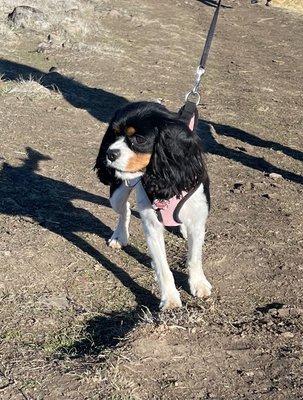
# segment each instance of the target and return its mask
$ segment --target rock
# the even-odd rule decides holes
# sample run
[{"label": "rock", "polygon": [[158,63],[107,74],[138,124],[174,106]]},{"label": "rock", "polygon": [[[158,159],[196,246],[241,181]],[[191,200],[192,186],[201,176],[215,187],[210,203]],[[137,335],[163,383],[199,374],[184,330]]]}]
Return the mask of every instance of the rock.
[{"label": "rock", "polygon": [[268,314],[273,315],[271,316],[276,316],[278,314],[278,310],[275,308],[271,308],[268,310]]},{"label": "rock", "polygon": [[290,310],[290,315],[293,316],[294,316],[298,317],[303,316],[303,309],[301,308],[293,308],[291,309]]},{"label": "rock", "polygon": [[241,182],[236,182],[233,186],[233,187],[230,191],[233,193],[240,193],[242,192],[244,188],[244,184]]},{"label": "rock", "polygon": [[251,184],[251,188],[253,189],[262,188],[266,185],[265,182],[252,182]]},{"label": "rock", "polygon": [[39,301],[39,303],[47,307],[60,309],[65,310],[63,309],[68,309],[70,304],[69,300],[66,296],[62,295],[44,295]]},{"label": "rock", "polygon": [[120,18],[124,16],[117,10],[113,9],[109,11],[108,14],[110,17],[115,18]]},{"label": "rock", "polygon": [[280,308],[282,309],[278,310],[278,316],[281,318],[288,317],[290,314],[290,309],[286,308]]},{"label": "rock", "polygon": [[268,176],[272,179],[276,180],[281,179],[283,179],[282,175],[277,173],[270,173]]},{"label": "rock", "polygon": [[281,333],[281,336],[285,338],[293,338],[294,336],[295,335],[291,332],[288,331]]},{"label": "rock", "polygon": [[27,6],[18,6],[8,15],[8,19],[10,23],[18,27],[23,28],[45,28],[49,26],[48,22],[46,20],[45,16],[43,12],[33,7]]}]

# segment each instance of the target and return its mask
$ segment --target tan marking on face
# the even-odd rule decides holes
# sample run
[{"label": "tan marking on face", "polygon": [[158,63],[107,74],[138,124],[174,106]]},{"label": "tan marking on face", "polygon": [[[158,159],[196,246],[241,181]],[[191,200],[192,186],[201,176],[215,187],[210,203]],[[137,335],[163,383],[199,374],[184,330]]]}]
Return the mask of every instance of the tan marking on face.
[{"label": "tan marking on face", "polygon": [[146,167],[149,163],[151,156],[151,154],[147,153],[137,153],[132,157],[130,158],[126,166],[125,171],[128,172],[137,172],[141,170]]},{"label": "tan marking on face", "polygon": [[117,134],[121,133],[120,132],[120,128],[118,126],[114,126],[113,129],[113,131]]},{"label": "tan marking on face", "polygon": [[130,126],[126,128],[125,129],[126,135],[130,137],[134,135],[136,133],[136,129],[134,127]]}]

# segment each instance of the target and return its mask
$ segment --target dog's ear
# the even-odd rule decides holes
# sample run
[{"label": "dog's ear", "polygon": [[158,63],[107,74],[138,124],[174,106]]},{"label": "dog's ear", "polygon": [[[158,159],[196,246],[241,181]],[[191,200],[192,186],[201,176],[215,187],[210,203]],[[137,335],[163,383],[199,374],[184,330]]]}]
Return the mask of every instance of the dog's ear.
[{"label": "dog's ear", "polygon": [[114,183],[117,179],[115,176],[115,171],[107,166],[106,153],[110,145],[116,140],[117,136],[115,131],[114,131],[112,122],[110,122],[106,132],[102,140],[98,155],[96,161],[94,168],[97,172],[97,175],[101,182],[106,185],[110,185]]},{"label": "dog's ear", "polygon": [[202,154],[202,149],[200,140],[196,133],[191,131],[186,124],[177,119],[167,119],[162,125],[158,126],[159,132],[155,142],[153,154],[150,162],[146,169],[143,182],[148,195],[152,199],[169,199],[175,195],[179,195],[184,191],[188,191],[203,182],[207,184],[208,180],[207,174]]}]

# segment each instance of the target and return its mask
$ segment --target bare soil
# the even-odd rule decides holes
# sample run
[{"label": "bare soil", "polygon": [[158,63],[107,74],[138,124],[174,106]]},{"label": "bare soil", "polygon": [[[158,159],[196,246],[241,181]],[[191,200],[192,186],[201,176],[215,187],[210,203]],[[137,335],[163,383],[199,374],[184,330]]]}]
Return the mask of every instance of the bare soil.
[{"label": "bare soil", "polygon": [[[189,1],[115,0],[85,2],[85,8],[76,7],[60,12],[60,24],[54,29],[56,3],[48,4],[52,19],[45,29],[6,27],[3,13],[0,70],[0,144],[0,398],[5,400],[104,399],[250,399],[298,400],[303,398],[302,353],[303,312],[302,295],[303,245],[302,176],[302,86],[303,76],[302,53],[303,19],[301,14],[243,1],[226,1],[221,13],[201,92],[199,132],[204,145],[211,182],[212,207],[204,250],[204,269],[215,290],[208,301],[195,300],[188,293],[185,264],[186,247],[183,240],[167,233],[167,253],[184,305],[181,310],[158,313],[159,292],[153,276],[139,219],[135,211],[132,219],[130,244],[121,252],[105,246],[117,219],[108,204],[108,188],[100,186],[92,169],[107,122],[115,109],[129,100],[161,100],[174,111],[182,105],[184,93],[189,90],[213,11],[212,1]],[[86,30],[77,31],[79,19]]]}]

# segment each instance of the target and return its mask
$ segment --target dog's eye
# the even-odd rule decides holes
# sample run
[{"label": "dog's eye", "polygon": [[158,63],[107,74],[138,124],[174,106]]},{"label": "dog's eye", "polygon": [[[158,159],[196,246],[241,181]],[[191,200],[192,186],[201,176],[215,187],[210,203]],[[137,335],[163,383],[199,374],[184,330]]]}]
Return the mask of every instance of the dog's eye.
[{"label": "dog's eye", "polygon": [[132,137],[133,141],[139,144],[142,144],[146,142],[146,138],[142,136],[136,135]]}]

